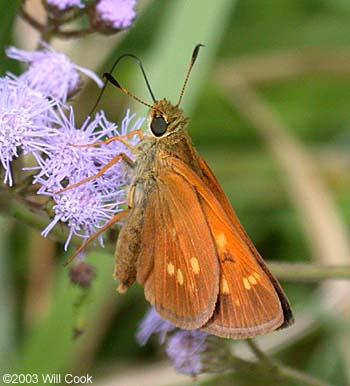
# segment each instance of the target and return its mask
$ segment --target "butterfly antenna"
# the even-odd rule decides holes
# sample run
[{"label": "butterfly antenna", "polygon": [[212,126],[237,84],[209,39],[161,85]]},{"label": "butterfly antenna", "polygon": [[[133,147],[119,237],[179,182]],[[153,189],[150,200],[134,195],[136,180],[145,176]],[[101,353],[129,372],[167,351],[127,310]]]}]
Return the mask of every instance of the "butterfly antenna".
[{"label": "butterfly antenna", "polygon": [[125,88],[119,84],[119,83],[112,75],[113,72],[118,64],[122,59],[126,57],[130,57],[134,59],[138,64],[140,68],[142,73],[148,90],[154,103],[156,100],[145,72],[144,68],[140,59],[136,56],[132,54],[123,54],[116,60],[112,67],[110,71],[103,74],[105,81],[104,85],[89,115],[91,116],[94,112],[102,97],[105,91],[106,87],[109,82],[120,89],[125,93],[130,96],[134,99],[143,104],[149,107],[153,107],[151,105],[143,101],[139,98],[130,92]]},{"label": "butterfly antenna", "polygon": [[178,102],[176,106],[178,107],[180,104],[182,100],[186,86],[188,82],[191,71],[194,65],[198,55],[199,51],[200,48],[205,46],[202,44],[197,44],[194,49],[192,55],[190,65],[182,88]]},{"label": "butterfly antenna", "polygon": [[110,73],[104,73],[103,76],[106,80],[108,82],[109,82],[122,91],[140,103],[150,108],[152,108],[152,105],[145,102],[121,85],[120,84]]}]

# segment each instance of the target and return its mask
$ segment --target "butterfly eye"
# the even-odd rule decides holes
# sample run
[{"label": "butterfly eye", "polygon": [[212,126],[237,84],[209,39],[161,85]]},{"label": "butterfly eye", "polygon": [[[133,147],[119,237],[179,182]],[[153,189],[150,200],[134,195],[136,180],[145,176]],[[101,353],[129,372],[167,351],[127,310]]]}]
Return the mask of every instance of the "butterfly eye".
[{"label": "butterfly eye", "polygon": [[151,122],[151,128],[152,132],[156,137],[160,137],[161,136],[166,132],[167,128],[167,124],[165,120],[162,116],[158,116],[160,117],[154,117]]}]

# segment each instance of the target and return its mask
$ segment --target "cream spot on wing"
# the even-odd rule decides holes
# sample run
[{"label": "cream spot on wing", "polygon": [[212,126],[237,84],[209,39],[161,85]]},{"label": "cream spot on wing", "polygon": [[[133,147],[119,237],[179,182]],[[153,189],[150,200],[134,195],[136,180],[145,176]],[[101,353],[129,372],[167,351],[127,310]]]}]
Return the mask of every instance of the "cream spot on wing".
[{"label": "cream spot on wing", "polygon": [[175,271],[175,268],[173,264],[172,263],[168,263],[167,266],[167,271],[170,276],[174,275]]},{"label": "cream spot on wing", "polygon": [[195,274],[199,274],[200,270],[198,259],[194,257],[192,257],[190,261],[192,269]]},{"label": "cream spot on wing", "polygon": [[224,278],[222,278],[220,285],[220,290],[222,294],[229,294],[229,287],[226,279]]},{"label": "cream spot on wing", "polygon": [[250,275],[248,278],[249,282],[253,285],[256,285],[257,283],[257,281],[253,275]]},{"label": "cream spot on wing", "polygon": [[220,248],[225,248],[226,244],[227,246],[227,241],[226,237],[224,233],[219,233],[221,234],[218,234],[216,239],[217,243]]},{"label": "cream spot on wing", "polygon": [[246,290],[250,290],[251,289],[251,285],[247,278],[245,278],[247,277],[243,278],[243,283]]},{"label": "cream spot on wing", "polygon": [[239,299],[236,299],[235,302],[236,305],[239,306],[241,305],[239,304],[241,304]]},{"label": "cream spot on wing", "polygon": [[258,278],[259,280],[260,276],[257,272],[254,272],[253,274],[257,280]]},{"label": "cream spot on wing", "polygon": [[177,233],[175,228],[172,228],[171,231],[172,237],[175,238],[176,238]]},{"label": "cream spot on wing", "polygon": [[184,281],[183,274],[181,270],[179,268],[177,271],[177,282],[181,285],[183,285]]}]

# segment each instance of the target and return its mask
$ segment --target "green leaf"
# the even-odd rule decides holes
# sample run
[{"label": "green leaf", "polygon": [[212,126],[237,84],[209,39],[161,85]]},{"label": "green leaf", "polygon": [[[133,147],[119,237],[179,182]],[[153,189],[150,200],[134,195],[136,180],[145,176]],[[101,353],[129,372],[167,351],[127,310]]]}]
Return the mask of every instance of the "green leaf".
[{"label": "green leaf", "polygon": [[[27,335],[19,351],[13,371],[24,373],[49,373],[58,372],[70,368],[79,356],[77,351],[81,350],[81,346],[84,335],[78,339],[73,339],[73,329],[77,322],[74,304],[81,298],[81,289],[70,283],[68,276],[69,267],[60,267],[52,293],[51,308],[46,318],[31,331],[27,331]],[[106,301],[112,295],[117,297],[114,289],[115,283],[112,278],[113,268],[113,261],[108,254],[91,254],[91,260],[96,268],[97,275],[92,285],[89,303],[85,305],[84,316],[84,323],[86,327],[85,336],[95,332]]]},{"label": "green leaf", "polygon": [[14,0],[10,1],[6,0],[0,0],[0,75],[4,74],[5,72],[9,70],[9,60],[6,56],[4,51],[5,47],[11,43],[12,37],[12,33],[13,25],[18,7],[21,2],[20,0]]},{"label": "green leaf", "polygon": [[14,311],[15,307],[14,302],[14,296],[11,279],[9,263],[9,247],[8,242],[10,231],[10,221],[8,218],[0,217],[0,370],[6,370],[5,365],[7,365],[12,353],[14,345],[14,336],[15,316]]}]

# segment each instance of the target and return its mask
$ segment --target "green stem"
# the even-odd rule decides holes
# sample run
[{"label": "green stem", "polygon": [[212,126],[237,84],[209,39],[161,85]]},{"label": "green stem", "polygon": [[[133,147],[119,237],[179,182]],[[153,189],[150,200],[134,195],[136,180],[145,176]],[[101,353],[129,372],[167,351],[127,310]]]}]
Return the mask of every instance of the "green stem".
[{"label": "green stem", "polygon": [[261,363],[265,363],[268,367],[274,367],[274,364],[271,358],[261,350],[260,349],[253,339],[248,339],[245,341],[251,350]]},{"label": "green stem", "polygon": [[[269,262],[268,265],[271,270],[280,280],[291,281],[298,281],[315,282],[326,279],[350,279],[350,265],[330,266],[318,264],[302,263],[283,263]],[[13,217],[19,221],[35,229],[42,230],[48,225],[48,218],[40,215],[28,209],[26,205],[15,200],[9,200],[4,213]],[[54,227],[50,233],[50,237],[51,237],[58,241],[63,242],[65,241],[68,235],[68,230],[64,227]],[[73,238],[72,243],[73,246],[79,246],[82,241],[78,238]]]},{"label": "green stem", "polygon": [[55,36],[59,37],[63,39],[79,38],[96,32],[96,30],[90,27],[86,27],[88,28],[84,28],[75,30],[61,30],[59,29],[55,31]]},{"label": "green stem", "polygon": [[[27,206],[15,200],[9,200],[6,208],[6,212],[3,212],[4,215],[11,216],[30,227],[41,231],[47,227],[49,219],[33,212],[27,208]],[[50,237],[56,241],[64,242],[67,238],[68,234],[68,230],[64,227],[54,227],[50,233]],[[73,236],[71,243],[72,246],[77,246],[81,245],[81,239]]]},{"label": "green stem", "polygon": [[274,364],[271,366],[266,366],[266,364],[262,362],[251,362],[235,356],[232,356],[231,361],[231,366],[235,369],[237,373],[248,374],[260,374],[271,379],[271,384],[284,384],[288,382],[300,386],[332,386],[328,383],[320,380],[298,370],[289,367],[279,362],[270,360]]},{"label": "green stem", "polygon": [[272,272],[281,280],[303,282],[301,281],[310,282],[316,282],[320,280],[329,279],[350,279],[350,264],[342,265],[328,265],[313,263],[281,263],[269,262],[268,265]]},{"label": "green stem", "polygon": [[[315,386],[328,386],[328,384],[298,370],[289,367],[279,362],[274,360],[270,357],[264,352],[258,346],[253,339],[248,339],[245,341],[251,350],[255,355],[259,361],[257,364],[266,369],[267,372],[270,372],[272,377],[275,377],[283,381],[291,381],[296,384],[300,385]],[[242,358],[234,358],[234,361],[239,360],[240,365],[242,365]],[[249,365],[251,364],[249,361]]]}]

